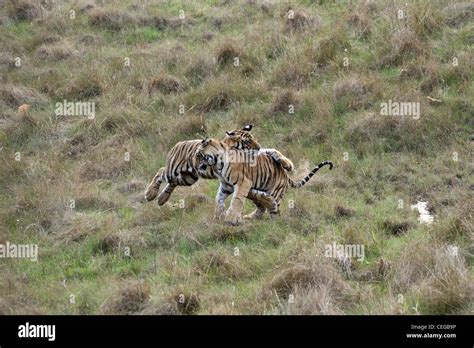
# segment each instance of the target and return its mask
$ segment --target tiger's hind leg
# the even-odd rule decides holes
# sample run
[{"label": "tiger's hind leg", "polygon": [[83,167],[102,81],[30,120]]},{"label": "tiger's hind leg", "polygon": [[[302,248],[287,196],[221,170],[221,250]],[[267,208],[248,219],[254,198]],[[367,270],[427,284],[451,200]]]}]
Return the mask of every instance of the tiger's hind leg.
[{"label": "tiger's hind leg", "polygon": [[145,198],[147,201],[151,201],[155,199],[158,195],[160,186],[163,180],[162,176],[165,170],[165,167],[161,167],[156,174],[150,182],[145,192]]},{"label": "tiger's hind leg", "polygon": [[270,212],[277,209],[277,204],[273,197],[265,192],[252,189],[248,194],[247,198],[251,199],[257,207],[253,212],[244,216],[244,219],[261,219],[266,211],[269,210]]},{"label": "tiger's hind leg", "polygon": [[294,166],[293,162],[282,154],[282,153],[275,149],[261,149],[260,151],[268,154],[272,157],[275,162],[279,163],[282,167],[284,169],[289,172],[293,171],[294,167]]}]

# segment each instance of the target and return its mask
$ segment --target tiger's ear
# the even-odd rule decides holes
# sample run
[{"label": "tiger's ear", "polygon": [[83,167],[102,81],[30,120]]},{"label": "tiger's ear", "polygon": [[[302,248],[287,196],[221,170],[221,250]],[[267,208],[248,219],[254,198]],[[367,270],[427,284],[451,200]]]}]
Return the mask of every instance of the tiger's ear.
[{"label": "tiger's ear", "polygon": [[245,126],[241,129],[244,131],[251,131],[253,126],[253,125],[250,124]]},{"label": "tiger's ear", "polygon": [[207,146],[209,144],[210,140],[211,139],[207,137],[205,138],[201,141],[201,145],[203,146]]},{"label": "tiger's ear", "polygon": [[235,135],[235,131],[226,131],[226,134],[229,136],[234,136]]}]

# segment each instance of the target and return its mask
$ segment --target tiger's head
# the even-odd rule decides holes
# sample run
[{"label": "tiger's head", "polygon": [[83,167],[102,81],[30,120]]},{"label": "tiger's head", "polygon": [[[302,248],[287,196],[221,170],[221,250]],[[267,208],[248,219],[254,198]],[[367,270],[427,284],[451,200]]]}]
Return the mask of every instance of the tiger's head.
[{"label": "tiger's head", "polygon": [[196,152],[196,157],[198,164],[198,173],[201,175],[205,174],[209,167],[211,167],[217,164],[225,149],[224,148],[219,140],[208,138],[203,139]]},{"label": "tiger's head", "polygon": [[254,150],[260,150],[261,146],[260,145],[250,132],[252,128],[252,125],[247,125],[239,130],[230,131],[226,131],[226,137],[222,141],[227,145],[235,148],[241,150],[245,149]]}]

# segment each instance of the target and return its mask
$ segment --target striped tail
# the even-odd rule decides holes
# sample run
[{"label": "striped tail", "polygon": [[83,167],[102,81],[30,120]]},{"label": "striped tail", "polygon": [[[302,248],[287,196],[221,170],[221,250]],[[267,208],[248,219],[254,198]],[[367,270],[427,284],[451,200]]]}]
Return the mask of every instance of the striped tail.
[{"label": "striped tail", "polygon": [[290,177],[290,186],[294,188],[299,188],[305,185],[314,174],[321,168],[326,165],[329,165],[329,169],[332,170],[334,164],[330,161],[324,161],[319,164],[301,180],[297,182],[294,182]]}]

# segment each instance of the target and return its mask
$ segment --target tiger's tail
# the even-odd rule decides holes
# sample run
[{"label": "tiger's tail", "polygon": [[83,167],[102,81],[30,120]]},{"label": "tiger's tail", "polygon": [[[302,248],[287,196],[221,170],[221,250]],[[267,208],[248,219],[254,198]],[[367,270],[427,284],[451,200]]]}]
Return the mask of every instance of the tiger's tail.
[{"label": "tiger's tail", "polygon": [[294,188],[299,188],[305,185],[314,174],[321,168],[326,165],[329,165],[329,169],[332,170],[334,164],[330,161],[324,161],[319,164],[313,169],[301,180],[296,182],[291,179],[290,177],[290,186]]}]

